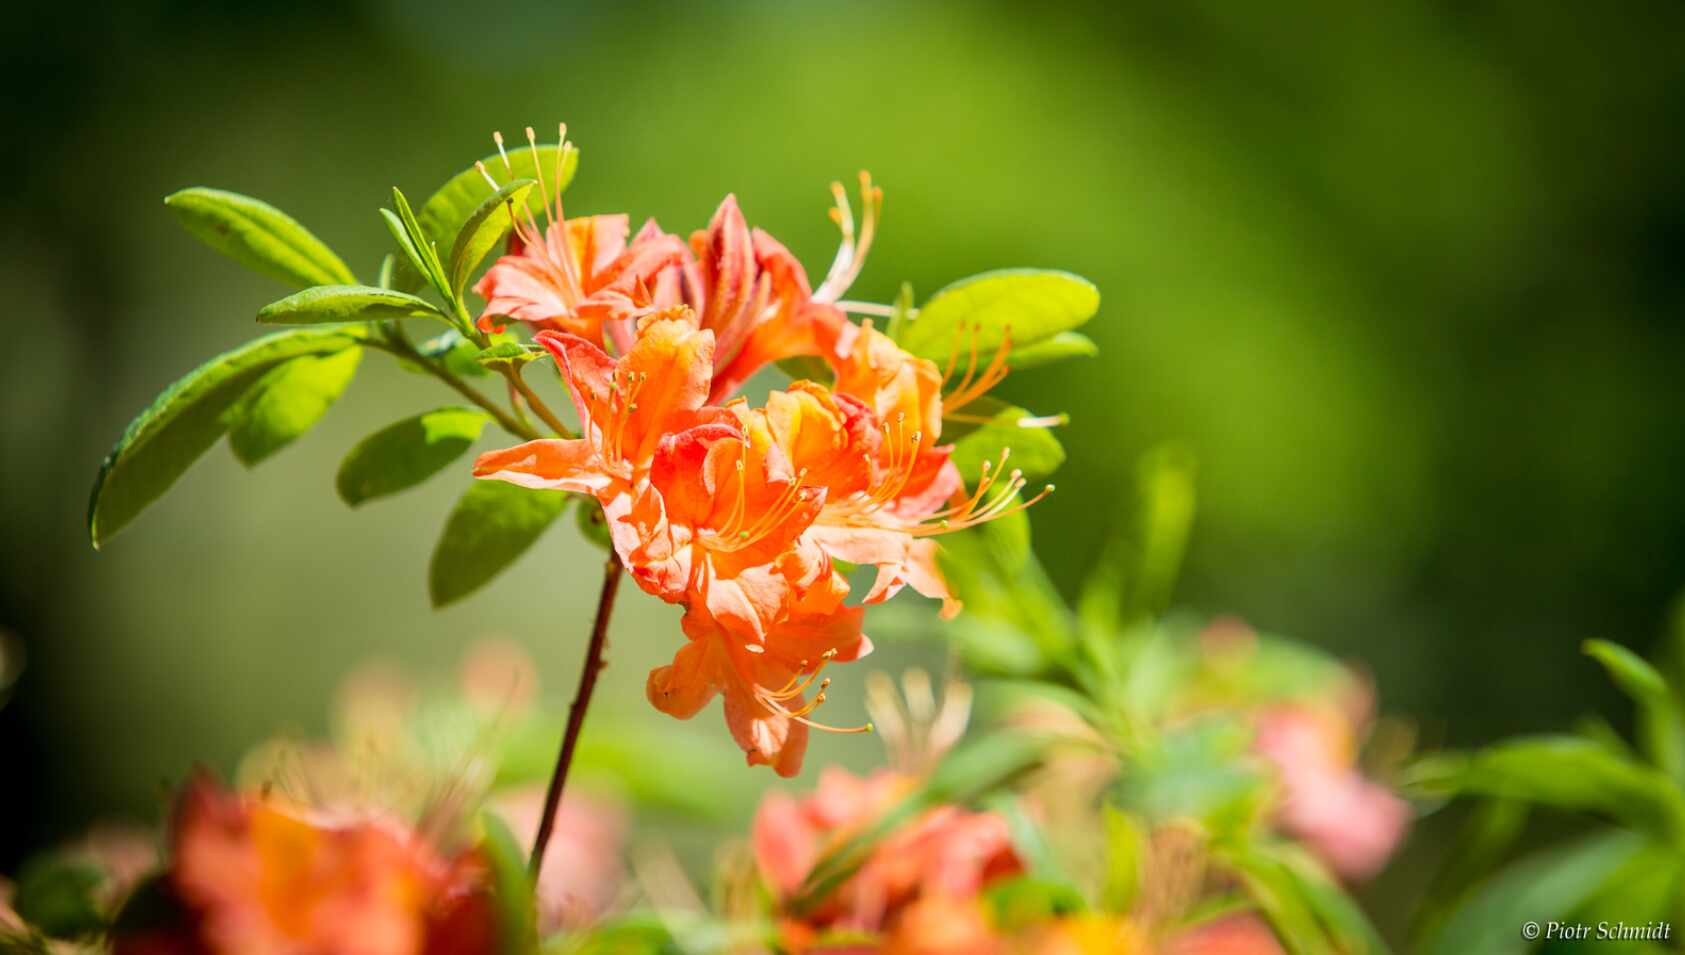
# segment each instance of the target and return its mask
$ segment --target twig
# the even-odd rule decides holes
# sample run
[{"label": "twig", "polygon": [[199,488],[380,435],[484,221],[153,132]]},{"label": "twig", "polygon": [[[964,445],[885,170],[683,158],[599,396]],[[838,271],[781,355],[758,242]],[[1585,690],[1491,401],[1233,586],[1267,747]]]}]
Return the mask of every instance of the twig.
[{"label": "twig", "polygon": [[577,690],[571,705],[559,755],[547,791],[539,827],[529,860],[529,875],[536,884],[547,847],[553,832],[555,819],[587,709],[600,672],[605,665],[603,654],[608,626],[622,574],[622,566],[618,554],[611,549],[606,564],[594,622]]}]

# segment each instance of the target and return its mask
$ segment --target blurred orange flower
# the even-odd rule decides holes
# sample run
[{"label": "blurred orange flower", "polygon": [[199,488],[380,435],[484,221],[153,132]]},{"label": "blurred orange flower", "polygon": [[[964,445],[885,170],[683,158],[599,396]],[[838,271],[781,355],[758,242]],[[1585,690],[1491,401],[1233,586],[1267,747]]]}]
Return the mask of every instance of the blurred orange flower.
[{"label": "blurred orange flower", "polygon": [[391,820],[368,817],[332,818],[270,798],[229,792],[202,775],[189,782],[176,807],[167,881],[185,916],[181,925],[115,936],[113,949],[120,955],[149,952],[204,952],[225,955],[421,955],[492,952],[497,938],[485,867],[473,852],[448,858]]}]

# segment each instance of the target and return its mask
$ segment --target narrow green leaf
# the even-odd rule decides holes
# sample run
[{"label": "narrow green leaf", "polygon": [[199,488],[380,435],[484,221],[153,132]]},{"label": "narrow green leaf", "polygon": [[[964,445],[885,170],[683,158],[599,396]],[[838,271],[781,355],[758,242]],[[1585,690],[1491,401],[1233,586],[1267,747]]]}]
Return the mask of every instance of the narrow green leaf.
[{"label": "narrow green leaf", "polygon": [[1014,352],[1080,326],[1094,315],[1099,305],[1099,291],[1084,278],[1065,272],[1021,269],[993,271],[961,280],[937,292],[901,330],[900,345],[914,354],[944,362],[957,351],[963,356],[975,345],[981,359],[992,356],[1010,334]]},{"label": "narrow green leaf", "polygon": [[1600,813],[1671,840],[1685,836],[1685,801],[1669,777],[1647,765],[1623,759],[1598,743],[1574,736],[1535,736],[1507,741],[1471,754],[1444,754],[1416,762],[1407,776],[1411,785],[1431,794],[1473,794],[1524,800],[1563,809]]},{"label": "narrow green leaf", "polygon": [[328,285],[309,288],[266,306],[258,313],[257,320],[262,324],[303,325],[427,317],[450,321],[439,310],[424,300],[405,293],[367,286]]},{"label": "narrow green leaf", "polygon": [[428,268],[418,248],[412,240],[402,219],[390,210],[382,208],[379,212],[401,255],[400,259],[395,263],[393,272],[380,286],[398,291],[411,292],[419,290],[424,283],[417,277],[427,274]]},{"label": "narrow green leaf", "polygon": [[1165,445],[1153,449],[1142,456],[1137,468],[1140,503],[1139,519],[1140,556],[1128,611],[1135,614],[1160,614],[1168,607],[1180,572],[1196,508],[1196,465],[1191,453],[1179,445]]},{"label": "narrow green leaf", "polygon": [[89,533],[96,549],[133,520],[145,507],[164,493],[227,429],[224,413],[262,376],[277,365],[300,356],[332,354],[357,344],[355,335],[344,329],[293,329],[269,335],[211,359],[170,386],[130,424],[103,463],[90,496]]},{"label": "narrow green leaf", "polygon": [[1291,874],[1280,864],[1252,846],[1241,845],[1221,848],[1215,855],[1236,871],[1250,896],[1269,921],[1286,950],[1294,955],[1346,955],[1332,943],[1312,906]]},{"label": "narrow green leaf", "polygon": [[1566,921],[1594,890],[1644,846],[1642,838],[1634,833],[1619,832],[1595,836],[1567,846],[1535,854],[1503,871],[1484,885],[1444,923],[1442,928],[1417,948],[1425,955],[1525,955],[1539,944],[1523,938],[1520,928],[1528,922]]},{"label": "narrow green leaf", "polygon": [[166,197],[165,203],[189,231],[212,247],[257,272],[300,287],[327,284],[349,284],[356,281],[349,269],[326,245],[296,221],[266,202],[230,192],[205,188],[189,188]]},{"label": "narrow green leaf", "polygon": [[478,818],[480,833],[479,849],[490,867],[498,938],[498,951],[503,955],[529,955],[537,949],[537,919],[533,886],[528,874],[526,855],[503,820],[491,812],[482,812]]},{"label": "narrow green leaf", "polygon": [[359,364],[362,348],[349,348],[327,355],[295,358],[271,370],[250,389],[227,413],[230,446],[236,457],[248,466],[253,466],[287,445],[314,426],[348,386]]},{"label": "narrow green leaf", "polygon": [[[531,179],[544,183],[544,190],[531,190],[527,195],[527,210],[540,212],[545,192],[553,198],[564,190],[572,179],[578,163],[578,150],[570,145],[564,149],[556,144],[541,144],[536,149],[525,147],[508,151],[508,167],[497,153],[481,160],[488,174],[500,185],[519,179]],[[495,189],[473,165],[454,176],[427,199],[415,214],[422,236],[440,246],[448,246],[462,230],[471,215]],[[399,267],[395,288],[413,291],[423,283],[423,274],[412,267]]]},{"label": "narrow green leaf", "polygon": [[337,472],[336,485],[339,495],[349,505],[354,507],[368,500],[393,494],[417,485],[444,468],[467,450],[479,437],[490,417],[480,410],[460,407],[446,407],[401,420],[365,438],[348,453]]},{"label": "narrow green leaf", "polygon": [[1439,865],[1415,916],[1414,935],[1426,935],[1436,932],[1448,913],[1453,910],[1474,886],[1491,874],[1522,834],[1529,814],[1528,806],[1524,801],[1509,799],[1491,799],[1483,802],[1475,809]]},{"label": "narrow green leaf", "polygon": [[536,181],[528,179],[518,179],[503,185],[495,192],[487,196],[469,216],[453,242],[448,271],[451,287],[459,296],[471,275],[485,257],[502,239],[511,227],[510,208],[524,208],[528,193],[534,189]]},{"label": "narrow green leaf", "polygon": [[1296,845],[1284,845],[1272,848],[1271,853],[1292,885],[1334,941],[1336,950],[1346,955],[1387,955],[1391,950],[1361,908],[1312,856]]},{"label": "narrow green leaf", "polygon": [[1644,660],[1622,646],[1603,640],[1587,640],[1583,646],[1584,652],[1602,665],[1616,684],[1638,707],[1638,732],[1641,748],[1653,763],[1677,781],[1685,782],[1685,714],[1681,713],[1680,702],[1661,673]]},{"label": "narrow green leaf", "polygon": [[1036,418],[1023,408],[1008,406],[996,412],[982,424],[956,441],[950,458],[969,484],[975,484],[982,476],[985,463],[992,469],[1001,464],[1000,457],[1003,450],[1009,453],[1004,465],[1005,472],[1020,471],[1025,480],[1034,481],[1051,475],[1065,461],[1065,452],[1050,428],[1060,419]]},{"label": "narrow green leaf", "polygon": [[382,259],[378,272],[376,285],[383,289],[392,289],[393,275],[397,260],[393,254],[387,253]]},{"label": "narrow green leaf", "polygon": [[475,480],[457,502],[436,545],[430,565],[430,592],[433,606],[440,607],[456,602],[484,585],[527,550],[563,510],[571,496],[561,492],[528,489],[498,481]]},{"label": "narrow green leaf", "polygon": [[1021,348],[1015,346],[1008,356],[1008,365],[1014,371],[1025,370],[1072,358],[1092,357],[1098,354],[1098,345],[1091,339],[1077,332],[1064,331]]},{"label": "narrow green leaf", "polygon": [[449,236],[442,240],[431,237],[423,231],[406,197],[399,188],[394,187],[392,191],[397,217],[422,269],[422,275],[447,301],[454,297],[439,256],[438,247],[440,241],[449,241]]},{"label": "narrow green leaf", "polygon": [[1130,911],[1141,889],[1142,871],[1148,847],[1145,834],[1132,816],[1107,803],[1102,806],[1103,833],[1105,840],[1105,869],[1102,882],[1101,903],[1107,911]]}]

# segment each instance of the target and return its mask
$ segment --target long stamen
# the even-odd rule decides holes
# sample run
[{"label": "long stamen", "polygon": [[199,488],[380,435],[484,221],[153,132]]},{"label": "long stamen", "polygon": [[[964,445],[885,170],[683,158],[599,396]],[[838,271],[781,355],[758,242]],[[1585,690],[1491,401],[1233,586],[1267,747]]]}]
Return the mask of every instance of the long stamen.
[{"label": "long stamen", "polygon": [[860,177],[862,213],[857,237],[854,219],[845,190],[840,182],[833,182],[832,189],[834,204],[829,215],[838,226],[841,233],[839,248],[825,279],[813,295],[813,300],[821,302],[835,302],[850,287],[861,271],[866,254],[872,244],[882,204],[882,190],[872,185],[869,174],[862,170]]},{"label": "long stamen", "polygon": [[513,172],[512,165],[507,154],[503,137],[500,131],[494,131],[493,138],[500,156],[501,156],[507,172],[513,177]]},{"label": "long stamen", "polygon": [[538,159],[538,151],[535,132],[532,126],[526,126],[525,133],[534,161],[533,166],[543,200],[547,224],[554,225],[555,220],[551,212],[551,199],[545,179],[542,172],[542,166]]},{"label": "long stamen", "polygon": [[[1012,348],[1011,326],[1003,327],[1002,340],[993,358],[980,374],[973,377],[977,358],[977,337],[982,327],[980,323],[972,327],[970,347],[971,359],[964,379],[943,398],[944,416],[956,411],[985,394],[1006,377],[1010,371],[1007,360]],[[957,348],[950,362],[950,374],[958,352]]]}]

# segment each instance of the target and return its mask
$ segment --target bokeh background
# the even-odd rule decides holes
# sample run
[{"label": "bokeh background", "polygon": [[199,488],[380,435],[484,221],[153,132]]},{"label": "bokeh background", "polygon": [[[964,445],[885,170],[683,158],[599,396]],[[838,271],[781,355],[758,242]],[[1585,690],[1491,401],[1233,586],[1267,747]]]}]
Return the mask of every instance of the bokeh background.
[{"label": "bokeh background", "polygon": [[[855,296],[887,300],[906,279],[923,295],[977,270],[1018,265],[1070,268],[1100,285],[1099,358],[1009,378],[1003,391],[1037,411],[1071,411],[1060,493],[1035,510],[1040,556],[1069,589],[1125,507],[1134,459],[1156,442],[1179,439],[1199,457],[1200,514],[1180,593],[1187,607],[1233,613],[1364,662],[1390,712],[1415,721],[1427,743],[1468,744],[1565,724],[1586,710],[1627,717],[1577,644],[1592,635],[1649,648],[1685,578],[1685,267],[1685,8],[1675,3],[1271,3],[558,5],[369,2],[342,8],[295,2],[95,3],[12,10],[5,42],[0,267],[8,333],[0,378],[0,624],[25,646],[29,668],[0,719],[0,778],[17,804],[0,827],[0,870],[101,815],[155,817],[165,788],[196,760],[221,768],[276,728],[319,731],[336,681],[371,655],[424,671],[448,667],[474,637],[504,634],[532,648],[550,691],[572,687],[599,564],[565,527],[479,595],[442,613],[427,609],[425,555],[462,481],[446,474],[413,493],[348,512],[331,490],[336,461],[363,434],[448,394],[370,354],[356,384],[317,431],[250,474],[220,447],[102,554],[87,547],[85,496],[100,459],[132,414],[203,357],[254,336],[253,312],[285,290],[216,256],[175,226],[159,199],[183,185],[214,185],[266,198],[306,223],[368,276],[388,243],[375,212],[394,183],[417,196],[489,149],[489,132],[567,121],[584,154],[569,209],[653,215],[675,232],[698,227],[728,190],[818,272],[835,248],[826,185],[868,167],[887,190],[886,226]],[[641,702],[643,673],[677,646],[674,612],[628,589],[594,726],[644,722],[664,733],[724,736],[716,709],[689,725],[664,722]],[[941,662],[940,633],[884,643],[881,665]],[[872,740],[817,738],[808,764],[873,762]],[[1433,853],[1433,827],[1379,891],[1407,893]],[[720,796],[773,781],[723,764]],[[838,722],[859,716],[859,698],[843,691],[829,707]]]}]

